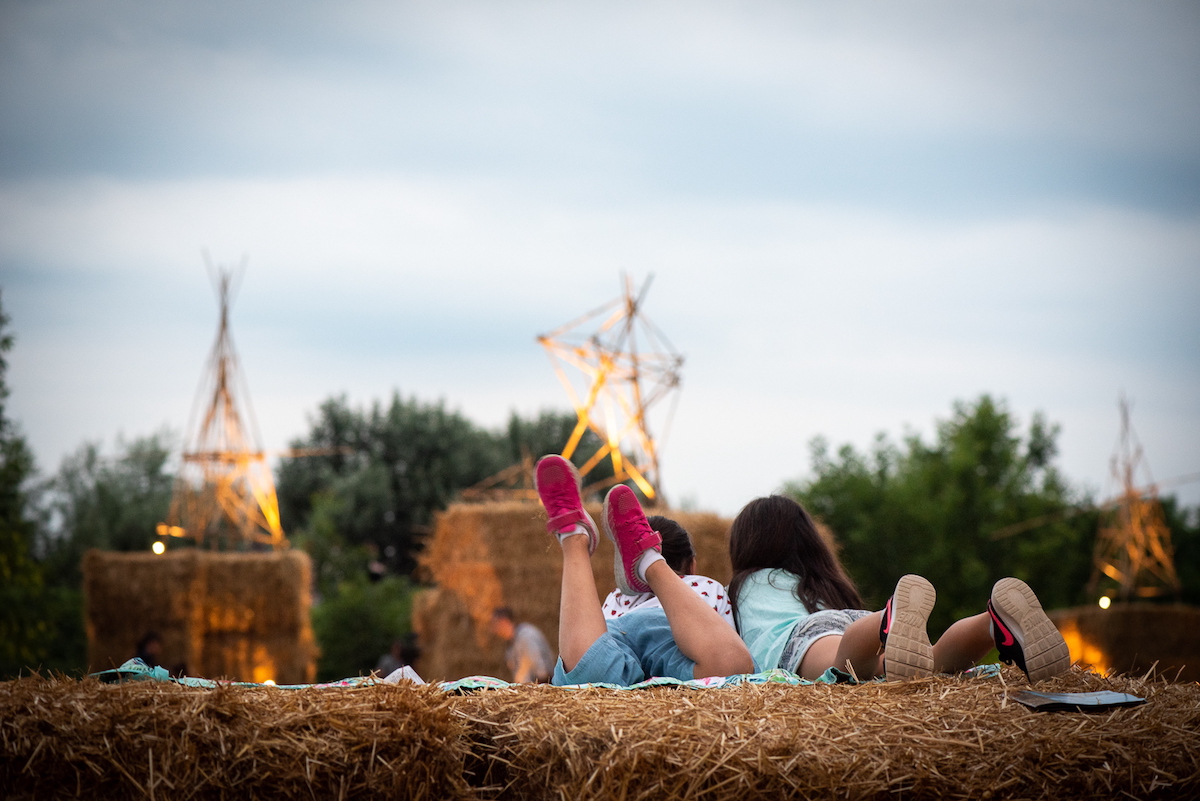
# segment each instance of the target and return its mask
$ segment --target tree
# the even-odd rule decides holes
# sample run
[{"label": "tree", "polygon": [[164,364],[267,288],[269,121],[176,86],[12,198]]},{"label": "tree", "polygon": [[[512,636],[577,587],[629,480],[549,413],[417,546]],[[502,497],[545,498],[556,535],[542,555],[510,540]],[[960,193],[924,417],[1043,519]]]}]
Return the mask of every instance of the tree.
[{"label": "tree", "polygon": [[22,669],[38,665],[45,654],[45,641],[49,628],[47,623],[38,613],[43,603],[44,592],[42,571],[32,556],[36,528],[29,516],[26,485],[35,473],[34,459],[22,435],[6,414],[8,353],[14,344],[14,336],[6,330],[10,320],[0,305],[0,677],[14,676]]},{"label": "tree", "polygon": [[[547,410],[528,420],[513,412],[503,432],[489,431],[439,403],[427,403],[394,395],[387,406],[377,402],[368,409],[350,407],[344,396],[322,402],[306,436],[291,443],[298,449],[317,449],[318,455],[286,460],[279,469],[277,486],[284,529],[319,548],[314,538],[318,533],[312,527],[317,500],[324,497],[327,531],[336,531],[346,547],[367,547],[394,572],[407,576],[413,571],[421,537],[429,531],[435,514],[453,500],[457,493],[520,461],[525,450],[535,457],[562,449],[575,423],[575,414]],[[611,476],[611,469],[596,471],[590,478]]]},{"label": "tree", "polygon": [[[930,620],[930,634],[938,634],[955,619],[982,612],[993,582],[1009,574],[1029,582],[1049,609],[1081,602],[1090,571],[1096,519],[1093,513],[1068,515],[1079,501],[1053,466],[1059,428],[1035,414],[1024,437],[1004,405],[985,395],[973,403],[955,403],[953,417],[938,424],[935,443],[927,444],[915,434],[898,447],[881,434],[867,455],[846,444],[832,457],[824,440],[816,439],[811,445],[815,479],[785,488],[839,535],[843,561],[872,608],[880,608],[902,573],[918,573],[932,580],[939,599]],[[992,536],[1002,528],[1040,516],[1049,518],[1044,526],[1012,536]]]},{"label": "tree", "polygon": [[394,395],[387,407],[377,402],[368,410],[350,408],[345,398],[331,398],[321,405],[307,437],[293,442],[293,447],[325,450],[326,454],[288,460],[280,467],[277,485],[285,531],[307,527],[317,493],[330,492],[342,501],[335,514],[334,527],[349,545],[368,545],[397,572],[407,574],[415,567],[414,555],[420,535],[427,531],[435,512],[446,505],[457,491],[480,481],[502,467],[494,436],[458,413],[446,410],[444,403],[428,404]]},{"label": "tree", "polygon": [[170,502],[173,479],[167,468],[173,436],[166,431],[127,442],[118,439],[115,456],[106,457],[98,444],[85,443],[73,454],[65,457],[57,474],[39,487],[42,520],[36,546],[46,583],[40,614],[46,626],[43,663],[46,668],[76,673],[85,667],[87,642],[84,628],[81,559],[87,548],[123,551],[149,550],[157,523],[164,519]]},{"label": "tree", "polygon": [[312,617],[314,632],[321,650],[318,666],[318,681],[328,681],[367,673],[376,666],[378,658],[389,651],[393,642],[402,638],[411,631],[411,617],[412,587],[407,578],[389,576],[374,583],[361,576],[341,583],[337,594],[314,606]]},{"label": "tree", "polygon": [[48,577],[55,582],[77,584],[81,579],[80,566],[83,553],[90,548],[118,551],[148,551],[156,536],[156,525],[165,519],[169,508],[174,478],[167,468],[174,438],[167,430],[128,442],[118,438],[114,457],[105,457],[98,443],[85,443],[64,459],[57,474],[44,487],[47,507],[54,522],[43,534],[42,552]]}]

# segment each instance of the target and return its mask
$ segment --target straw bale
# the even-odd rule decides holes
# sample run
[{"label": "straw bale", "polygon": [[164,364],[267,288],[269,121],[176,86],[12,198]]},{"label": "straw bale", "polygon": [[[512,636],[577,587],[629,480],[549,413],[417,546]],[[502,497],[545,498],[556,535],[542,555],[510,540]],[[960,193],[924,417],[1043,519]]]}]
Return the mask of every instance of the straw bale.
[{"label": "straw bale", "polygon": [[1007,668],[1001,682],[940,677],[903,683],[798,687],[760,685],[696,692],[661,687],[634,694],[592,689],[565,694],[550,687],[528,687],[467,696],[455,705],[474,725],[474,782],[494,798],[663,799],[839,798],[1038,799],[1081,797],[1185,798],[1200,795],[1200,685],[1125,678],[1111,679],[1078,670],[1037,688],[1046,691],[1119,690],[1149,697],[1148,705],[1096,715],[1035,713],[1007,698],[1007,690],[1026,685],[1020,672]]},{"label": "straw bale", "polygon": [[1104,676],[1077,668],[1035,687],[1049,692],[1115,690],[1148,698],[1146,705],[1097,714],[1032,712],[1009,697],[1011,691],[1029,687],[1020,671],[1005,667],[999,680],[938,677],[891,684],[790,686],[746,685],[709,691],[668,687],[637,691],[569,690],[535,685],[452,696],[431,687],[398,686],[304,691],[231,687],[210,691],[147,683],[117,685],[31,678],[0,684],[0,785],[10,797],[201,798],[269,796],[310,798],[653,799],[901,798],[914,799],[1194,798],[1200,796],[1200,685],[1152,677]]},{"label": "straw bale", "polygon": [[229,687],[206,691],[150,682],[110,686],[93,681],[75,682],[31,678],[0,684],[0,781],[6,798],[202,799],[269,797],[296,798],[375,798],[450,799],[471,797],[463,776],[465,738],[463,720],[452,711],[451,700],[435,688],[385,685],[353,690],[289,690]]},{"label": "straw bale", "polygon": [[1153,667],[1165,675],[1178,675],[1181,680],[1200,681],[1200,608],[1181,604],[1168,605],[1144,603],[1116,604],[1107,610],[1092,605],[1050,612],[1050,616],[1067,641],[1073,661],[1094,667],[1098,672],[1112,671],[1142,674]]},{"label": "straw bale", "polygon": [[191,675],[261,681],[269,678],[280,683],[310,683],[314,678],[316,648],[309,617],[311,570],[308,556],[296,550],[279,553],[218,553],[182,548],[163,555],[88,551],[83,560],[85,607],[91,671],[117,666],[133,655],[135,643],[148,631],[155,630],[163,641],[162,663],[168,666],[184,664]]},{"label": "straw bale", "polygon": [[427,680],[433,681],[459,678],[470,675],[507,676],[503,647],[493,641],[485,648],[475,647],[476,640],[473,621],[460,597],[448,589],[433,588],[422,590],[413,600],[413,628],[420,644],[420,655],[414,666],[419,674]]},{"label": "straw bale", "polygon": [[[414,612],[414,622],[423,655],[419,666],[428,671],[427,678],[454,679],[476,674],[507,676],[502,645],[487,629],[494,608],[509,606],[517,620],[535,624],[552,644],[557,643],[561,572],[561,551],[545,529],[546,513],[539,503],[509,501],[483,504],[454,504],[439,516],[421,558],[422,567],[443,593],[427,598],[422,613]],[[727,544],[729,522],[712,513],[661,511],[675,519],[691,533],[697,548],[697,570],[726,584],[731,576]],[[612,544],[603,535],[592,565],[600,597],[615,589]],[[593,504],[587,508],[594,520],[600,521],[601,505]]]}]

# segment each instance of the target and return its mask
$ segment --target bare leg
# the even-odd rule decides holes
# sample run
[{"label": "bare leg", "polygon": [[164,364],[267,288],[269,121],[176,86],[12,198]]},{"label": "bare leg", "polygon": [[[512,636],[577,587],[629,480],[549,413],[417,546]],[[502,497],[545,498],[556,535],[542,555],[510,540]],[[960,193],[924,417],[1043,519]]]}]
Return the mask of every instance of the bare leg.
[{"label": "bare leg", "polygon": [[951,673],[968,669],[985,656],[995,645],[990,629],[990,619],[986,612],[977,615],[959,620],[952,624],[933,646],[934,672]]},{"label": "bare leg", "polygon": [[591,566],[587,536],[575,535],[562,539],[563,563],[559,626],[559,650],[564,668],[568,671],[572,670],[590,647],[607,630]]},{"label": "bare leg", "polygon": [[[883,612],[879,611],[854,621],[845,630],[839,641],[834,661],[831,666],[845,671],[847,661],[852,665],[854,673],[861,681],[883,675],[881,644],[879,634]],[[821,675],[822,670],[811,678]],[[814,645],[821,644],[820,639]]]},{"label": "bare leg", "polygon": [[852,664],[854,676],[864,680],[883,674],[882,656],[879,652],[877,637],[874,651],[866,653],[870,646],[869,641],[864,645],[857,645],[853,640],[846,645],[846,653],[854,653],[854,656],[845,656],[839,659],[839,653],[842,649],[844,635],[828,635],[817,640],[809,647],[798,669],[798,673],[803,679],[816,680],[831,666],[843,671],[847,671],[847,660]]},{"label": "bare leg", "polygon": [[[685,584],[664,561],[656,561],[647,568],[645,578],[662,605],[678,649],[688,658],[695,662],[694,677],[725,676],[753,671],[753,661],[744,643],[733,628],[721,618],[719,614]],[[600,614],[600,621],[603,626],[603,618]]]}]

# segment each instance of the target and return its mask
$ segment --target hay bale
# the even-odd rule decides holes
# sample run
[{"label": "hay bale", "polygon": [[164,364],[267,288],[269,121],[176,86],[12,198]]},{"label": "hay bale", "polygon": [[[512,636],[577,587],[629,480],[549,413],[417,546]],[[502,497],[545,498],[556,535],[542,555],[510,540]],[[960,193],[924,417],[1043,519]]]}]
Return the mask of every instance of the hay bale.
[{"label": "hay bale", "polygon": [[1073,661],[1095,668],[1099,672],[1144,673],[1153,667],[1165,675],[1178,675],[1181,680],[1200,682],[1200,608],[1181,604],[1167,605],[1144,603],[1116,604],[1107,610],[1092,606],[1053,611],[1048,613],[1067,641]]},{"label": "hay bale", "polygon": [[1007,698],[1007,689],[1027,686],[1021,673],[1006,668],[1004,682],[937,677],[905,683],[795,687],[762,684],[698,693],[663,687],[636,693],[590,690],[567,693],[548,687],[525,687],[466,696],[454,704],[472,722],[480,783],[504,788],[493,796],[529,799],[774,799],[778,798],[1033,799],[1134,797],[1140,799],[1197,797],[1200,782],[1200,685],[1106,678],[1076,670],[1037,688],[1050,691],[1119,690],[1150,698],[1147,705],[1100,715],[1035,713]]},{"label": "hay bale", "polygon": [[110,686],[91,680],[76,682],[33,678],[0,684],[0,783],[6,798],[340,798],[471,798],[463,776],[465,750],[464,723],[451,707],[451,699],[435,688],[381,685],[360,690],[291,690],[228,687],[210,691],[149,682]]},{"label": "hay bale", "polygon": [[855,799],[923,799],[1192,798],[1200,796],[1200,684],[1124,676],[1106,677],[1076,669],[1036,686],[1050,692],[1113,690],[1148,698],[1146,705],[1099,714],[1031,712],[1008,697],[1009,691],[1029,687],[1020,671],[1005,667],[1001,680],[936,677],[900,683],[827,686],[744,685],[715,691],[660,688],[640,691],[570,690],[535,685],[450,696],[433,687],[392,686],[304,691],[235,687],[201,690],[148,682],[117,685],[35,678],[0,683],[0,786],[10,798],[308,798],[641,799],[725,801],[789,797]]},{"label": "hay bale", "polygon": [[[421,557],[422,567],[443,593],[427,597],[420,612],[414,610],[414,622],[423,655],[418,666],[426,678],[444,680],[476,674],[508,676],[503,659],[503,646],[487,631],[493,610],[500,606],[509,606],[518,620],[531,622],[543,631],[553,646],[557,643],[562,553],[553,539],[545,531],[546,514],[539,503],[509,502],[481,504],[454,504],[438,516],[434,531]],[[665,511],[688,530],[696,544],[698,571],[725,583],[731,578],[727,544],[729,522],[712,513]],[[615,589],[612,544],[604,536],[591,562],[600,597]],[[597,503],[587,507],[594,520],[600,521],[601,507]]]},{"label": "hay bale", "polygon": [[487,641],[484,648],[472,647],[476,641],[476,628],[463,600],[455,593],[443,588],[432,588],[420,591],[413,601],[413,629],[420,645],[420,655],[415,665],[418,674],[431,681],[475,675],[507,676],[503,645],[494,640]]},{"label": "hay bale", "polygon": [[314,681],[316,648],[309,617],[311,568],[307,555],[296,550],[277,553],[218,553],[182,548],[163,555],[88,551],[83,561],[86,624],[89,644],[89,670],[115,667],[134,655],[134,645],[147,631],[157,631],[163,643],[162,663],[167,666],[185,665],[190,675],[256,681],[274,680],[279,683],[304,683]]}]

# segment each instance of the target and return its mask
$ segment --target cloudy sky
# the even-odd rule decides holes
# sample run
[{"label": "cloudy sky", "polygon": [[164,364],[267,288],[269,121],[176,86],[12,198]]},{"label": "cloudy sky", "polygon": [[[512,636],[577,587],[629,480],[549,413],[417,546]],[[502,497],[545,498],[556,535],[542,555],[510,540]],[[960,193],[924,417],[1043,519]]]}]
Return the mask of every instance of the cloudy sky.
[{"label": "cloudy sky", "polygon": [[[201,253],[222,264],[249,261],[232,322],[266,448],[285,448],[323,398],[343,392],[356,404],[400,393],[445,402],[485,425],[568,402],[535,337],[618,295],[620,273],[654,277],[645,310],[687,359],[678,409],[664,450],[663,479],[670,498],[726,513],[810,470],[807,443],[816,435],[865,447],[877,431],[929,433],[956,400],[994,393],[1025,423],[1036,409],[1062,425],[1060,466],[1077,485],[1103,494],[1118,428],[1117,395],[1127,393],[1156,479],[1200,472],[1200,6],[1193,2],[760,2],[102,2],[0,0],[0,287],[18,342],[11,356],[9,405],[47,473],[80,444],[184,427],[216,326],[216,305]],[[1176,488],[1187,502],[1200,502],[1200,483]]]}]

